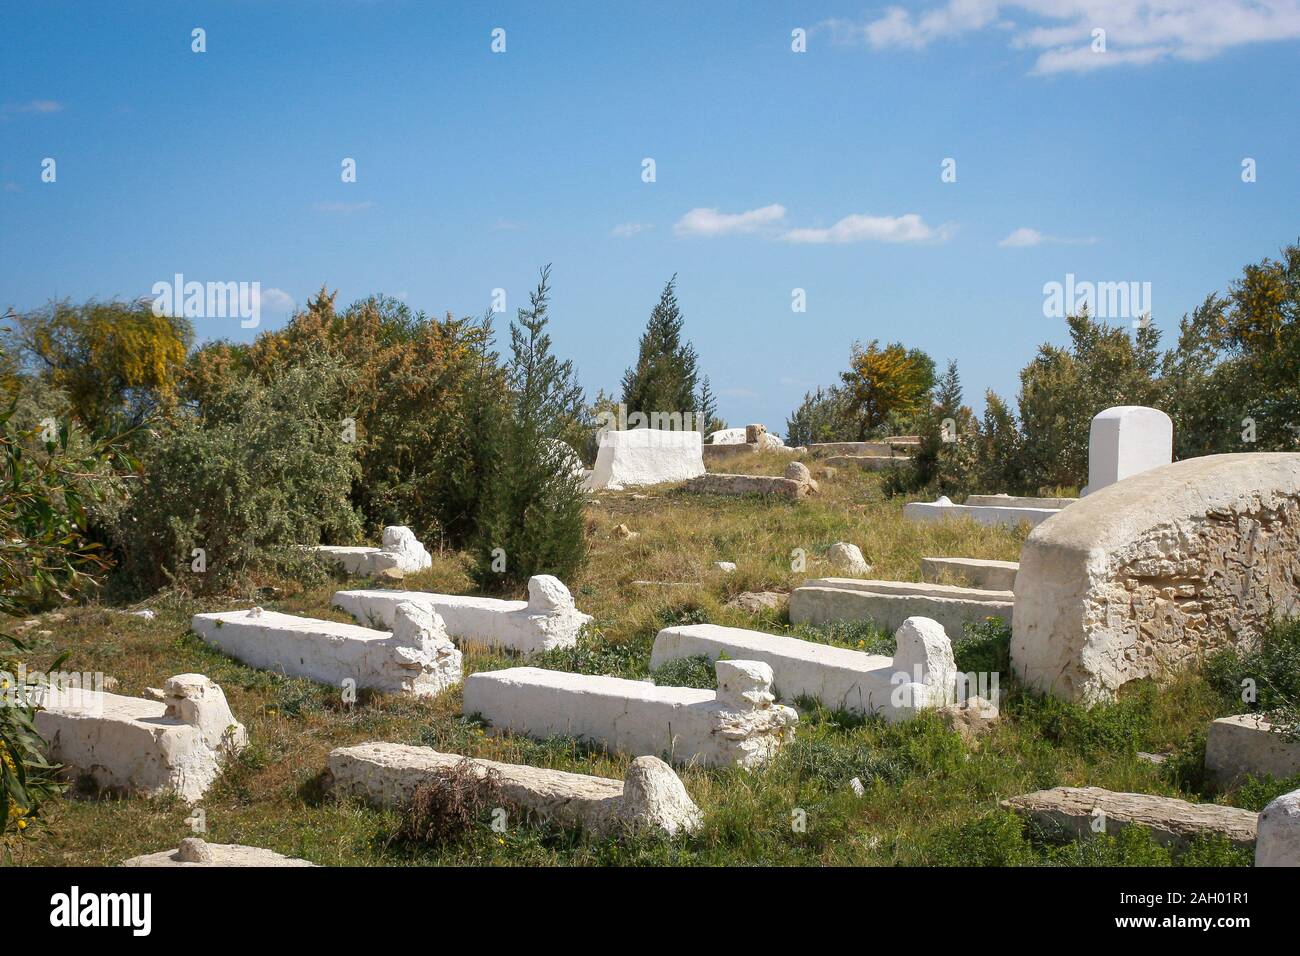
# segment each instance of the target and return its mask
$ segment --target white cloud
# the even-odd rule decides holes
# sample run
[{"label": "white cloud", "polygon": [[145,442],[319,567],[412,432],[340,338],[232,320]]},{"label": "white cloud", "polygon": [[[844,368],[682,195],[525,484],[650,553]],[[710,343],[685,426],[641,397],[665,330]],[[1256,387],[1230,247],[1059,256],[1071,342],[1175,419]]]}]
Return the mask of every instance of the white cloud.
[{"label": "white cloud", "polygon": [[292,312],[296,307],[296,302],[293,297],[283,290],[276,288],[260,290],[260,308],[264,311],[275,313],[281,313]]},{"label": "white cloud", "polygon": [[611,231],[610,235],[616,238],[630,238],[654,227],[652,224],[636,222],[627,222],[615,226]]},{"label": "white cloud", "polygon": [[[1117,66],[1140,66],[1171,58],[1187,61],[1206,60],[1232,48],[1256,43],[1300,38],[1300,0],[1008,0],[949,0],[917,14],[901,6],[890,6],[881,16],[861,24],[835,19],[818,24],[837,42],[864,45],[874,50],[895,47],[921,49],[936,41],[991,28],[1010,31],[1012,47],[1037,52],[1032,74],[1081,73]],[[1106,30],[1106,51],[1092,50],[1094,28]]]},{"label": "white cloud", "polygon": [[374,203],[369,201],[351,203],[338,201],[324,201],[314,203],[312,208],[316,211],[321,212],[347,214],[365,210],[373,207]]},{"label": "white cloud", "polygon": [[1006,237],[997,244],[1001,247],[1032,247],[1045,244],[1090,245],[1098,243],[1098,238],[1066,238],[1047,235],[1036,229],[1028,227],[1021,227],[1014,230]]},{"label": "white cloud", "polygon": [[715,237],[725,235],[755,233],[775,224],[784,218],[786,209],[778,203],[737,214],[723,213],[716,208],[694,208],[687,213],[674,225],[674,233],[680,237]]},{"label": "white cloud", "polygon": [[20,103],[6,103],[0,107],[0,121],[7,121],[15,114],[50,114],[61,112],[64,108],[64,104],[55,100],[38,99]]},{"label": "white cloud", "polygon": [[495,231],[516,231],[524,228],[523,224],[510,220],[503,219],[498,221],[491,227]]},{"label": "white cloud", "polygon": [[828,228],[798,228],[787,231],[782,237],[786,241],[797,243],[848,243],[869,241],[895,243],[944,241],[950,237],[955,228],[950,223],[937,228],[927,225],[918,214],[907,214],[895,217],[853,214],[841,219]]}]

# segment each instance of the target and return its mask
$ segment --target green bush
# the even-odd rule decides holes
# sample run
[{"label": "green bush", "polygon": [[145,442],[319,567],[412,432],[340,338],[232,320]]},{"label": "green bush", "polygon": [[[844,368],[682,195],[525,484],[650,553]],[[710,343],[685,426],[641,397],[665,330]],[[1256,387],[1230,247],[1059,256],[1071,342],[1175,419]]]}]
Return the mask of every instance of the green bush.
[{"label": "green bush", "polygon": [[[1255,711],[1266,714],[1279,731],[1300,738],[1300,618],[1272,621],[1252,647],[1224,649],[1208,657],[1204,667],[1207,679],[1222,696],[1225,704],[1232,712]],[[1255,699],[1251,700],[1247,689],[1254,689]]]},{"label": "green bush", "polygon": [[[17,686],[18,663],[6,654],[0,656],[0,846],[8,853],[8,843],[39,818],[41,804],[64,790],[56,775],[57,767],[47,762],[44,742],[37,733],[33,724],[36,708],[28,703],[28,695],[35,685]],[[22,640],[0,633],[0,640],[9,645],[17,652],[27,651],[28,647]],[[62,656],[49,670],[57,670],[63,663]]]},{"label": "green bush", "polygon": [[587,560],[582,474],[571,467],[572,447],[564,441],[584,413],[583,397],[570,361],[560,362],[550,351],[550,338],[545,328],[549,320],[549,266],[530,298],[530,308],[519,310],[517,322],[510,323],[512,357],[507,367],[508,405],[498,421],[483,423],[489,429],[487,471],[479,514],[473,576],[478,586],[490,590],[519,589],[534,574],[549,574],[570,581]]},{"label": "green bush", "polygon": [[704,656],[691,656],[668,661],[651,672],[651,677],[656,685],[662,686],[685,687],[716,690],[717,686],[716,668],[713,660]]},{"label": "green bush", "polygon": [[[273,568],[278,562],[300,559],[298,547],[326,540],[352,541],[360,534],[360,523],[348,497],[357,469],[353,445],[345,439],[342,405],[349,372],[333,359],[321,358],[304,365],[276,371],[264,382],[254,377],[232,382],[210,395],[202,415],[182,415],[161,426],[147,454],[139,484],[114,530],[128,584],[152,590],[171,579],[194,591],[210,592],[227,588],[255,570]],[[196,549],[201,549],[205,568],[197,565]]]}]

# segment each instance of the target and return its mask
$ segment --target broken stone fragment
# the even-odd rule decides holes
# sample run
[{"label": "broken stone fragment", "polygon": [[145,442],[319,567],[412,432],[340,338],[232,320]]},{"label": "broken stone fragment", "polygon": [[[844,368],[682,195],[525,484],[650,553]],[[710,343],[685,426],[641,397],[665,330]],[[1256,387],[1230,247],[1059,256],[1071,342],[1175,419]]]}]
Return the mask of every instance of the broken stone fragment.
[{"label": "broken stone fragment", "polygon": [[845,542],[836,542],[829,547],[827,554],[827,560],[836,568],[850,575],[859,576],[865,575],[871,572],[872,568],[866,561],[859,547],[851,543]]},{"label": "broken stone fragment", "polygon": [[628,540],[634,539],[639,537],[641,533],[630,530],[625,524],[619,523],[613,530],[613,535],[618,538]]},{"label": "broken stone fragment", "polygon": [[956,666],[951,643],[942,625],[932,619],[914,616],[907,618],[896,632],[897,647],[893,661],[896,670],[907,674],[915,681],[922,683],[946,700],[951,696],[956,670]]}]

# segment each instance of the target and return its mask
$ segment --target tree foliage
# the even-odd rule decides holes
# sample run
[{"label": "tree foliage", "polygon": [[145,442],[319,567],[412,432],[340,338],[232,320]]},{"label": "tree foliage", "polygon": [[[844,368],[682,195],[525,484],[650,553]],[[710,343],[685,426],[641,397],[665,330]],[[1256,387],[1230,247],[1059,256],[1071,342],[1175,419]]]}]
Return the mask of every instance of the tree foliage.
[{"label": "tree foliage", "polygon": [[547,573],[568,580],[587,560],[581,472],[572,468],[574,453],[566,440],[584,417],[583,392],[576,379],[571,361],[561,361],[552,353],[549,333],[550,267],[546,266],[526,308],[518,310],[517,321],[510,324],[511,356],[505,372],[509,395],[506,411],[492,429],[488,476],[479,520],[474,575],[476,582],[486,589],[501,590],[522,585],[534,574]]}]

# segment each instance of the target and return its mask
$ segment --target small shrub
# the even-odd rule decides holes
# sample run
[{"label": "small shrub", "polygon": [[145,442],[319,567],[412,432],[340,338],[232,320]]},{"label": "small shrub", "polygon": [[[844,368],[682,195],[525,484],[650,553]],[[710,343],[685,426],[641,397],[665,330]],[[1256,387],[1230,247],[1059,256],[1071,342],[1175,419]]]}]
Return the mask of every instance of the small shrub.
[{"label": "small shrub", "polygon": [[1300,774],[1278,780],[1270,775],[1266,774],[1258,778],[1253,775],[1247,775],[1234,789],[1231,800],[1232,805],[1257,812],[1261,811],[1271,802],[1278,797],[1300,789]]},{"label": "small shrub", "polygon": [[[1252,648],[1227,648],[1210,656],[1203,667],[1207,680],[1222,696],[1227,707],[1234,713],[1250,710],[1266,714],[1279,731],[1300,738],[1300,617],[1271,622]],[[1244,686],[1252,686],[1257,693],[1254,701],[1244,700]]]},{"label": "small shrub", "polygon": [[464,758],[455,765],[434,775],[415,789],[410,802],[404,809],[398,839],[405,842],[434,846],[458,843],[470,839],[478,829],[488,822],[494,809],[503,806],[499,774],[491,768],[482,768],[469,758]]},{"label": "small shrub", "polygon": [[1000,810],[979,818],[940,830],[923,850],[923,865],[975,867],[1032,865],[1036,860],[1035,852],[1024,835],[1022,822],[1013,812]]},{"label": "small shrub", "polygon": [[668,661],[650,673],[655,685],[717,690],[716,668],[713,660],[704,656],[692,656]]},{"label": "small shrub", "polygon": [[607,641],[599,631],[587,626],[580,634],[573,647],[555,648],[537,656],[533,666],[588,675],[609,675],[631,677],[644,673],[644,662],[648,656],[649,649],[644,643],[631,641],[619,642]]},{"label": "small shrub", "polygon": [[978,623],[966,625],[964,638],[957,641],[953,647],[957,668],[964,673],[996,673],[1004,677],[1010,675],[1010,650],[1011,630],[1010,625],[1000,618],[990,618]]}]

